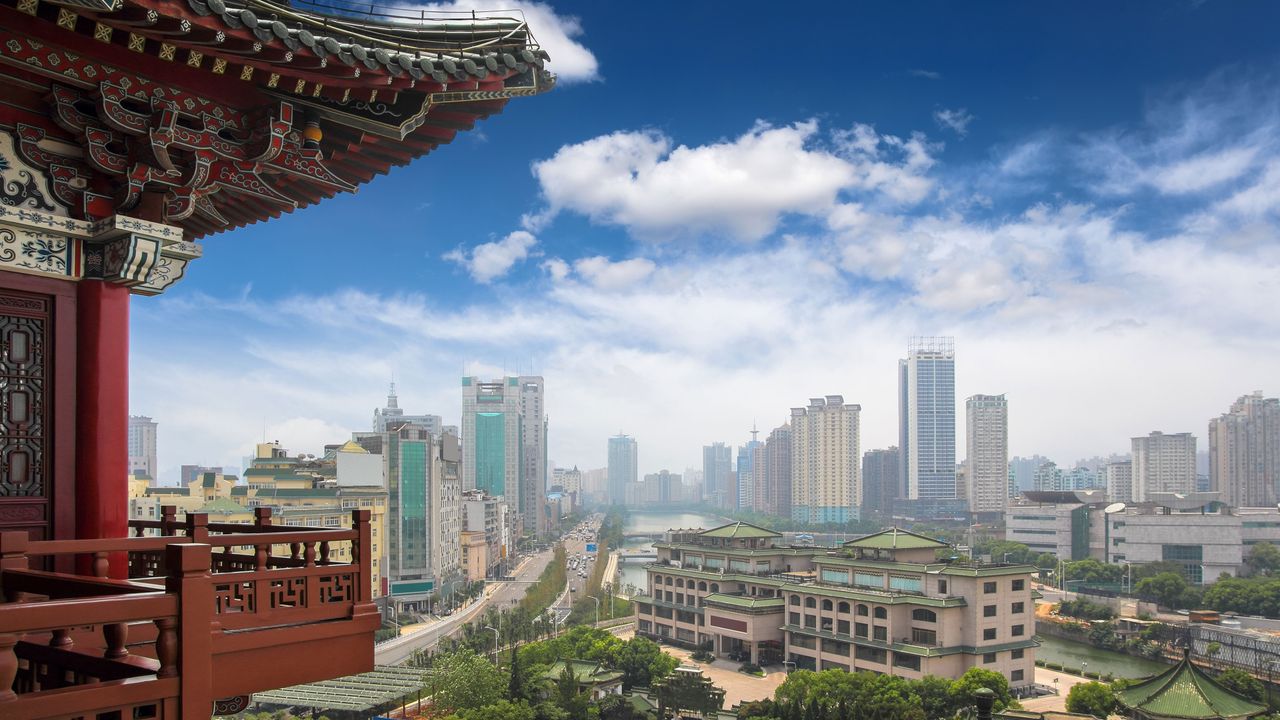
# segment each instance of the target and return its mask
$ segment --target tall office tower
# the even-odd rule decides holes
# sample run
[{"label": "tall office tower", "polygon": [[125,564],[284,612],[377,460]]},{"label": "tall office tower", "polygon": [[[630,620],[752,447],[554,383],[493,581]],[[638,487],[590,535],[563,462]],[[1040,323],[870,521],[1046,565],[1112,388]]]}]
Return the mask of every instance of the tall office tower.
[{"label": "tall office tower", "polygon": [[703,473],[704,495],[713,506],[724,507],[731,500],[736,501],[736,492],[733,492],[732,477],[733,470],[731,448],[723,442],[716,442],[703,448]]},{"label": "tall office tower", "polygon": [[548,469],[547,435],[548,421],[545,412],[544,379],[539,376],[522,376],[518,378],[520,392],[520,409],[523,420],[523,449],[520,491],[521,495],[520,508],[525,521],[526,532],[535,530],[540,537],[550,530],[550,518],[542,510],[547,489]]},{"label": "tall office tower", "polygon": [[1133,465],[1131,460],[1109,462],[1106,466],[1105,475],[1108,499],[1112,502],[1131,502],[1133,498]]},{"label": "tall office tower", "polygon": [[1279,494],[1277,484],[1280,480],[1280,399],[1264,398],[1260,390],[1238,399],[1229,412],[1209,422],[1209,485],[1211,490],[1220,492],[1220,500],[1234,507],[1261,507],[1275,505]]},{"label": "tall office tower", "polygon": [[143,416],[130,416],[128,424],[128,453],[129,471],[139,476],[144,474],[151,479],[151,485],[157,485],[157,430],[158,424],[149,417]]},{"label": "tall office tower", "polygon": [[665,506],[676,504],[682,502],[682,478],[680,474],[671,473],[667,470],[663,470],[657,473],[647,474],[644,479],[644,487],[647,493],[651,493],[646,498],[650,504]]},{"label": "tall office tower", "polygon": [[764,459],[766,482],[769,489],[769,500],[767,512],[784,517],[791,517],[792,460],[792,434],[790,425],[785,423],[770,432],[764,444]]},{"label": "tall office tower", "polygon": [[873,449],[864,454],[862,462],[863,504],[864,515],[871,514],[883,518],[891,517],[893,500],[897,498],[900,489],[899,474],[899,452],[897,446],[886,449]]},{"label": "tall office tower", "polygon": [[431,453],[432,465],[428,483],[428,509],[431,559],[431,567],[434,575],[440,582],[457,574],[461,568],[461,550],[460,539],[463,528],[460,466],[462,458],[461,442],[456,434],[446,431],[442,435],[432,436]]},{"label": "tall office tower", "polygon": [[926,499],[954,499],[956,494],[955,409],[955,362],[954,339],[950,337],[913,337],[909,344],[907,358],[899,361],[900,480],[904,485],[903,497],[913,500]]},{"label": "tall office tower", "polygon": [[521,533],[536,533],[546,485],[546,418],[544,413],[543,378],[535,376],[509,376],[495,381],[481,381],[475,377],[462,377],[463,395],[462,440],[463,448],[463,480],[465,489],[479,489],[492,496],[501,496],[515,509]]},{"label": "tall office tower", "polygon": [[635,439],[624,434],[609,438],[608,448],[607,496],[610,504],[622,505],[626,503],[627,486],[638,482],[638,447]]},{"label": "tall office tower", "polygon": [[752,440],[738,449],[736,484],[736,508],[743,510],[756,510],[756,487],[757,483],[755,457],[754,451],[763,445],[757,438],[759,432],[753,428],[751,432]]},{"label": "tall office tower", "polygon": [[432,459],[432,438],[423,427],[407,423],[399,426],[394,425],[381,433],[353,433],[353,440],[368,452],[381,455],[385,464],[388,498],[387,540],[385,574],[389,582],[389,596],[400,602],[423,602],[433,590],[436,578],[431,564],[433,533],[429,532],[432,516],[430,482]]},{"label": "tall office tower", "polygon": [[1150,494],[1160,492],[1187,493],[1196,491],[1196,438],[1189,433],[1167,434],[1154,430],[1150,435],[1132,438],[1132,459],[1133,499],[1138,502],[1144,502],[1150,499]]},{"label": "tall office tower", "polygon": [[973,395],[966,400],[967,434],[966,479],[966,497],[970,513],[1002,513],[1007,505],[1008,483],[1008,408],[1006,398],[1002,395]]},{"label": "tall office tower", "polygon": [[830,395],[823,398],[813,398],[807,407],[791,409],[792,444],[792,478],[791,517],[797,521],[814,523],[843,522],[859,519],[863,498],[860,444],[860,405],[845,404],[842,395]]},{"label": "tall office tower", "polygon": [[423,427],[435,438],[440,437],[444,429],[441,416],[435,415],[407,415],[398,405],[395,383],[391,382],[386,407],[374,410],[372,429],[376,432],[385,432],[388,428],[388,424],[400,425],[407,422]]},{"label": "tall office tower", "polygon": [[752,493],[752,510],[756,512],[770,514],[774,513],[774,492],[768,472],[766,453],[766,443],[757,441],[749,452],[751,459],[753,492]]}]

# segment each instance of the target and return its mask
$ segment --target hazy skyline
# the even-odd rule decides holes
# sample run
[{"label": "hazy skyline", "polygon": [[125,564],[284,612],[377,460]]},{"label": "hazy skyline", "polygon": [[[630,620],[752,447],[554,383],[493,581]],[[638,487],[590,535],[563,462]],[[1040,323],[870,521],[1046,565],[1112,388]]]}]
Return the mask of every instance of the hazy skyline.
[{"label": "hazy skyline", "polygon": [[[712,8],[685,8],[680,24],[650,7],[526,5],[563,84],[554,93],[514,106],[424,162],[377,179],[357,193],[232,234],[208,237],[203,260],[169,294],[133,300],[131,410],[159,421],[160,475],[171,481],[181,463],[235,465],[264,437],[304,453],[367,428],[394,375],[406,411],[460,418],[462,375],[496,376],[527,365],[546,378],[551,459],[584,468],[604,466],[607,438],[621,429],[639,442],[640,473],[698,465],[703,443],[744,443],[753,422],[767,432],[811,397],[837,393],[862,406],[864,450],[897,443],[896,366],[910,335],[955,335],[957,404],[976,393],[1008,396],[1010,455],[1040,453],[1061,462],[1124,451],[1131,437],[1158,430],[1206,435],[1208,421],[1248,391],[1280,392],[1277,366],[1280,175],[1278,54],[1265,32],[1280,10],[1267,4],[1157,3],[1073,11],[1051,21],[1028,7],[972,8],[943,4],[919,14],[836,6],[825,24],[851,28],[838,45],[807,43],[784,61],[741,58],[744,40],[812,31],[811,18],[742,13],[737,33],[724,33]],[[652,61],[655,32],[681,55],[682,82]]]}]

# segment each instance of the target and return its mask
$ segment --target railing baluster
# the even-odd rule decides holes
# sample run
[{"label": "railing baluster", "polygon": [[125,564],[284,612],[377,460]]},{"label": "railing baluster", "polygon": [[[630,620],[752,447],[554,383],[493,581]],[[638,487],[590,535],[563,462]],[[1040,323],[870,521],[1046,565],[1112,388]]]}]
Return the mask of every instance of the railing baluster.
[{"label": "railing baluster", "polygon": [[156,674],[157,678],[177,677],[178,673],[178,644],[176,619],[171,617],[154,619],[157,630],[157,636],[155,644],[157,659],[160,665]]},{"label": "railing baluster", "polygon": [[64,648],[65,649],[70,648],[74,642],[70,635],[69,629],[56,629],[52,631],[51,638],[49,644],[50,647]]},{"label": "railing baluster", "polygon": [[261,544],[255,544],[255,568],[259,571],[266,569],[268,556],[268,546]]},{"label": "railing baluster", "polygon": [[126,623],[109,623],[103,625],[103,633],[106,643],[104,657],[110,659],[117,659],[125,657],[129,654],[127,647],[128,627]]},{"label": "railing baluster", "polygon": [[290,544],[291,554],[291,560],[301,560],[301,544],[296,542]]},{"label": "railing baluster", "polygon": [[304,549],[304,567],[314,567],[315,565],[316,556],[315,543],[309,541],[303,543]]},{"label": "railing baluster", "polygon": [[92,568],[93,576],[101,578],[106,578],[109,574],[109,564],[108,553],[103,551],[93,553]]},{"label": "railing baluster", "polygon": [[14,648],[19,638],[16,634],[0,634],[0,703],[16,700],[17,696],[12,687],[16,678],[19,664]]},{"label": "railing baluster", "polygon": [[160,534],[163,536],[172,536],[176,534],[176,506],[170,505],[161,505],[161,525]]},{"label": "railing baluster", "polygon": [[190,543],[203,543],[207,541],[208,537],[208,518],[207,514],[201,513],[188,513],[186,517],[186,533]]},{"label": "railing baluster", "polygon": [[320,542],[320,551],[319,564],[326,565],[330,563],[330,544],[328,540]]},{"label": "railing baluster", "polygon": [[272,518],[273,510],[269,507],[258,507],[254,509],[255,519],[253,524],[257,527],[268,527],[272,525]]}]

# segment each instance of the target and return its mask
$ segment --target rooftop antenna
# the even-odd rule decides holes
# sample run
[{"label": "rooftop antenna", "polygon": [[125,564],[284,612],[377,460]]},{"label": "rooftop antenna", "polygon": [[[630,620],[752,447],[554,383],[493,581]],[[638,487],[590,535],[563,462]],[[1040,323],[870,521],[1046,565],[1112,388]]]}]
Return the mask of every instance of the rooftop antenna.
[{"label": "rooftop antenna", "polygon": [[753,420],[753,427],[751,431],[752,438],[752,442],[758,442],[758,435],[757,424],[755,420]]}]

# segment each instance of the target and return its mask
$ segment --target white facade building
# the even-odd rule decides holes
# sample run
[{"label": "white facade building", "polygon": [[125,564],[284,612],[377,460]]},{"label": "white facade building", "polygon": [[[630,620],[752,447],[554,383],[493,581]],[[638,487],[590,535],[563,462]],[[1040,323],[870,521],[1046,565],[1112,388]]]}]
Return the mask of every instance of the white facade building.
[{"label": "white facade building", "polygon": [[791,409],[791,518],[810,523],[846,522],[860,518],[863,499],[860,440],[860,405],[845,403],[842,395],[830,395],[809,400],[809,406]]},{"label": "white facade building", "polygon": [[907,358],[899,361],[900,478],[905,490],[903,497],[913,499],[956,499],[956,457],[955,362],[954,339],[949,337],[917,337],[910,340]]},{"label": "white facade building", "polygon": [[129,471],[140,476],[144,474],[152,480],[151,485],[157,485],[157,432],[158,424],[149,417],[143,416],[130,416],[128,424],[128,439]]},{"label": "white facade building", "polygon": [[1147,436],[1132,437],[1132,465],[1133,501],[1145,502],[1155,493],[1190,493],[1196,491],[1196,438],[1189,433],[1166,434],[1159,431],[1154,431]]},{"label": "white facade building", "polygon": [[966,400],[966,496],[970,513],[1000,513],[1006,508],[1008,491],[1008,405],[1004,395],[974,395]]}]

